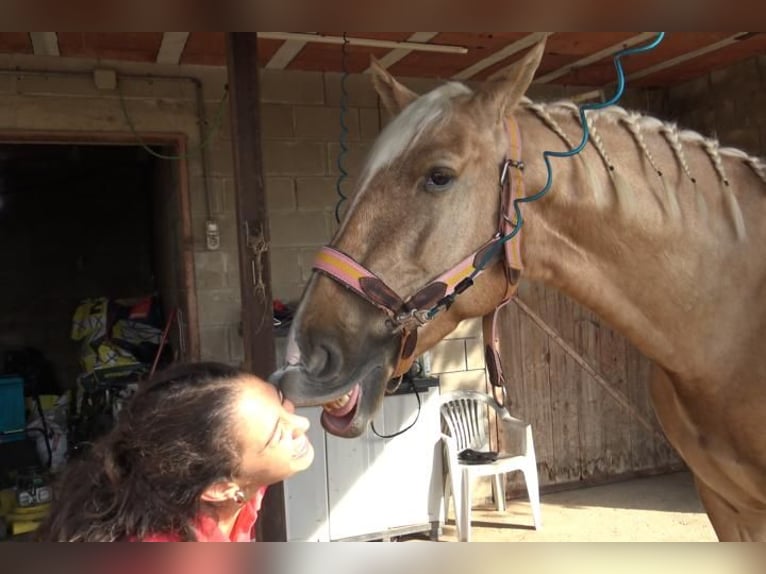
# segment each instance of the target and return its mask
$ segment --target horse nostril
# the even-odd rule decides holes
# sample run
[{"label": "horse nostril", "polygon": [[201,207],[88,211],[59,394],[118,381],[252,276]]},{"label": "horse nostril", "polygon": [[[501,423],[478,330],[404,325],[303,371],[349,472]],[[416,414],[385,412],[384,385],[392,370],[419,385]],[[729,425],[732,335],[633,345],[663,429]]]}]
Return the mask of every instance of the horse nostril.
[{"label": "horse nostril", "polygon": [[336,344],[329,341],[324,341],[315,346],[306,361],[306,369],[315,380],[328,380],[336,377],[341,369],[341,354]]}]

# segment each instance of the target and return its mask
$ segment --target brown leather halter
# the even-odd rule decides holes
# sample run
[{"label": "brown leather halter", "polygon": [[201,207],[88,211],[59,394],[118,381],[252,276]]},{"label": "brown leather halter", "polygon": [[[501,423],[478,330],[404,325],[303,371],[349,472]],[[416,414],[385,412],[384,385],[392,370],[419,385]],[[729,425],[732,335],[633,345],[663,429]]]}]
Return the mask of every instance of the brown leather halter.
[{"label": "brown leather halter", "polygon": [[[507,285],[505,297],[494,310],[483,317],[483,335],[487,368],[496,402],[502,406],[506,403],[505,382],[500,359],[496,322],[498,311],[509,301],[522,269],[520,250],[520,231],[507,242],[504,237],[516,226],[509,216],[515,199],[524,197],[523,176],[524,163],[521,159],[521,140],[519,126],[512,115],[507,121],[509,152],[500,169],[499,185],[501,197],[498,230],[494,236],[476,251],[453,267],[427,284],[405,301],[379,277],[346,254],[332,247],[322,247],[316,257],[312,267],[338,282],[387,314],[394,334],[401,332],[399,358],[392,378],[401,377],[409,370],[415,359],[414,352],[417,342],[417,329],[429,321],[443,308],[449,308],[456,296],[470,287],[474,279],[484,271],[489,261],[484,260],[491,249],[498,250],[498,243],[504,242]],[[500,388],[504,399],[499,401],[494,391]]]}]

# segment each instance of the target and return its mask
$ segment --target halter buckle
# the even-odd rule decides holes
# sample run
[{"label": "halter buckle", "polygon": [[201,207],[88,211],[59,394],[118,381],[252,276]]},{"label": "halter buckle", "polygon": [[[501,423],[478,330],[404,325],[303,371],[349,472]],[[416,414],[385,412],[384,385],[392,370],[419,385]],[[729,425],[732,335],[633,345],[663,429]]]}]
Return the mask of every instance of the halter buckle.
[{"label": "halter buckle", "polygon": [[428,310],[411,309],[397,314],[393,319],[394,329],[394,333],[397,333],[405,329],[411,330],[423,326],[430,320],[428,316]]},{"label": "halter buckle", "polygon": [[504,160],[501,169],[500,179],[499,183],[502,188],[507,183],[509,168],[514,168],[519,170],[523,172],[525,168],[525,163],[521,160],[507,159]]}]

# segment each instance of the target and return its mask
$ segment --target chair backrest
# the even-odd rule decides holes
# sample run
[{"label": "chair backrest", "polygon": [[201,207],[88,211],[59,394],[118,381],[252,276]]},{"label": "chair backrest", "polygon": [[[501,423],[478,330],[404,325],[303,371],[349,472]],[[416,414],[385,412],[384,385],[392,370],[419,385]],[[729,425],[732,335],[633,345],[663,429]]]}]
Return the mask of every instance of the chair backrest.
[{"label": "chair backrest", "polygon": [[442,394],[440,399],[441,405],[442,432],[452,437],[455,441],[458,452],[468,448],[476,450],[487,450],[490,444],[488,430],[488,407],[494,409],[501,417],[508,412],[498,406],[492,397],[486,394],[475,391],[453,391]]}]

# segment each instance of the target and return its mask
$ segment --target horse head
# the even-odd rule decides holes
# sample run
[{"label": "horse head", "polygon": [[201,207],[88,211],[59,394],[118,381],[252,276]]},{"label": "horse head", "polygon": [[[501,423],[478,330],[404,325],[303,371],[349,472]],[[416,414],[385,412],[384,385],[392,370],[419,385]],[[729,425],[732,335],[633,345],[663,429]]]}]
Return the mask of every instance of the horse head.
[{"label": "horse head", "polygon": [[[503,187],[507,179],[509,140],[506,120],[528,89],[544,51],[544,40],[537,44],[501,78],[473,90],[452,81],[418,97],[373,60],[372,81],[383,103],[393,116],[374,144],[355,186],[354,197],[331,244],[318,253],[314,272],[301,298],[288,339],[286,364],[270,377],[297,406],[324,405],[322,425],[329,433],[344,437],[358,437],[381,405],[389,381],[407,371],[414,359],[451,332],[462,320],[491,312],[513,289],[501,248],[492,259],[488,255],[503,217]],[[465,280],[480,259],[486,264],[479,275]]]}]

